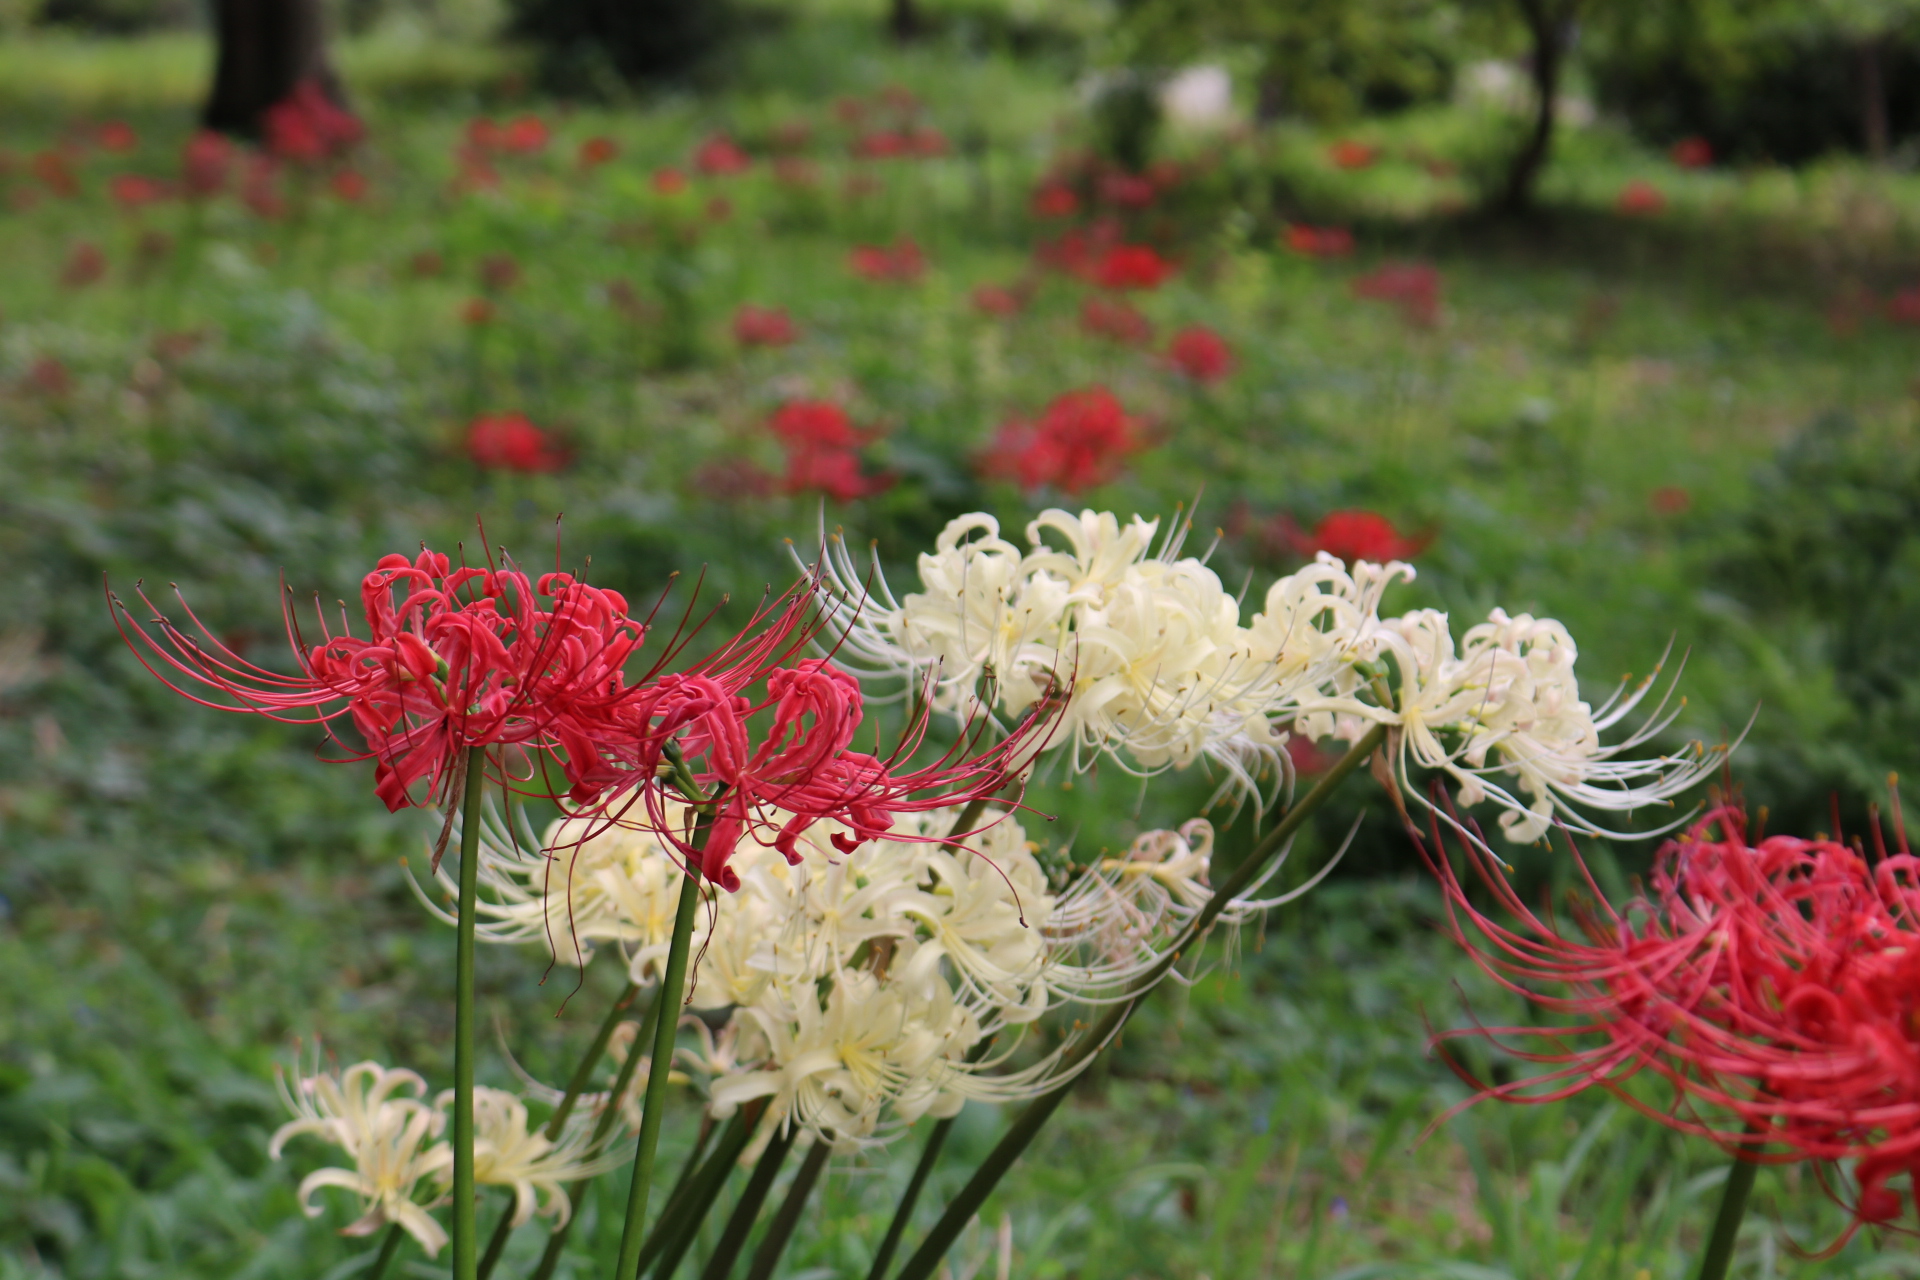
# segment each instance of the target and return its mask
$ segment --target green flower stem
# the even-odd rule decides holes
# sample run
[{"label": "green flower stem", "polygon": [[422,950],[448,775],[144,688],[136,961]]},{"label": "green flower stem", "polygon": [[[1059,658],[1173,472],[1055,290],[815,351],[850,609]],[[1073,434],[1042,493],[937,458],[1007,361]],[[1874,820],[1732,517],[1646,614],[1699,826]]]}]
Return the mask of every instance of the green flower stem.
[{"label": "green flower stem", "polygon": [[[776,1132],[770,1140],[726,1223],[716,1249],[701,1274],[701,1280],[726,1280],[741,1251],[794,1139],[795,1131],[789,1127],[785,1133]],[[656,1280],[667,1280],[668,1273],[664,1268],[656,1272]]]},{"label": "green flower stem", "polygon": [[1247,887],[1325,801],[1386,740],[1386,726],[1377,725],[1366,733],[1256,846],[1216,890],[1167,955],[1134,983],[1130,996],[1116,1003],[1062,1064],[1070,1076],[1065,1083],[1030,1103],[972,1176],[901,1270],[899,1280],[929,1280],[954,1241],[1074,1086],[1077,1068],[1115,1039],[1140,1001],[1154,989],[1187,947],[1200,941],[1225,907]]},{"label": "green flower stem", "polygon": [[816,1138],[777,1213],[756,1251],[748,1275],[748,1280],[771,1280],[780,1256],[790,1239],[806,1203],[825,1166],[830,1153],[830,1143]]},{"label": "green flower stem", "polygon": [[670,1199],[641,1253],[643,1267],[657,1256],[661,1259],[654,1273],[657,1280],[671,1276],[696,1237],[701,1223],[718,1199],[720,1191],[748,1143],[764,1107],[764,1098],[742,1108],[730,1121],[712,1152],[684,1188]]},{"label": "green flower stem", "polygon": [[1725,1183],[1719,1208],[1702,1261],[1698,1280],[1724,1280],[1732,1262],[1738,1231],[1759,1166],[1757,1162],[1737,1154]]},{"label": "green flower stem", "polygon": [[933,1128],[876,1254],[868,1275],[868,1280],[885,1280],[886,1276],[917,1201],[936,1163],[940,1152],[954,1124],[954,1119],[950,1117],[938,1121]]},{"label": "green flower stem", "polygon": [[666,966],[658,1000],[661,1011],[656,1023],[650,1070],[621,1245],[613,1280],[637,1280],[653,1167],[663,1114],[688,965],[691,935],[701,896],[699,872],[691,868],[684,874]]},{"label": "green flower stem", "polygon": [[[545,1127],[544,1136],[550,1143],[558,1139],[579,1098],[603,1056],[615,1030],[639,991],[638,985],[629,981],[606,1015],[592,1043],[575,1068],[559,1105]],[[513,1228],[513,1206],[510,1201],[503,1211],[478,1265],[477,1280],[488,1280],[502,1255]],[[607,1114],[612,1115],[615,1108],[610,1106]]]},{"label": "green flower stem", "polygon": [[454,1280],[477,1280],[477,1244],[474,1149],[475,1145],[474,1094],[475,1070],[475,930],[477,915],[479,846],[486,761],[483,748],[472,748],[467,755],[460,857],[456,955],[455,1095],[453,1120],[452,1269]]},{"label": "green flower stem", "polygon": [[[596,1149],[605,1141],[619,1117],[619,1100],[626,1095],[638,1065],[644,1055],[663,1003],[657,996],[649,1004],[638,1034],[629,1050],[610,1091],[608,1104],[597,1121],[592,1137],[592,1144]],[[578,1219],[578,1212],[552,1231],[532,1280],[549,1280],[556,1268],[573,1225]],[[590,1179],[582,1179],[568,1187],[569,1201],[577,1207]]]},{"label": "green flower stem", "polygon": [[403,1231],[397,1223],[389,1226],[382,1240],[379,1252],[368,1270],[363,1276],[363,1280],[381,1280],[398,1251],[403,1240]]}]

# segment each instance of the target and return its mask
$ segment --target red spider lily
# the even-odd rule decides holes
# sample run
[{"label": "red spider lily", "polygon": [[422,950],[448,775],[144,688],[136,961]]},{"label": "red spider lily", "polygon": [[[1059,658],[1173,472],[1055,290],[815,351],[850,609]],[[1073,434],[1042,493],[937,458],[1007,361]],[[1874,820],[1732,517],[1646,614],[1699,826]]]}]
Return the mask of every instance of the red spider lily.
[{"label": "red spider lily", "polygon": [[566,451],[557,445],[549,433],[532,423],[523,413],[478,416],[469,426],[465,440],[466,451],[475,464],[483,468],[529,473],[549,473],[563,470],[570,460]]},{"label": "red spider lily", "polygon": [[182,159],[182,187],[190,198],[205,198],[219,193],[226,186],[233,157],[233,145],[222,135],[209,130],[201,130],[194,133],[185,146]]},{"label": "red spider lily", "polygon": [[1886,304],[1887,319],[1893,323],[1908,326],[1920,326],[1920,286],[1912,286],[1893,295]]},{"label": "red spider lily", "polygon": [[1269,525],[1264,536],[1271,550],[1288,550],[1308,560],[1323,551],[1349,563],[1363,560],[1378,563],[1394,560],[1409,560],[1421,553],[1432,541],[1432,534],[1407,536],[1398,532],[1389,520],[1373,512],[1362,510],[1342,510],[1329,513],[1309,532],[1301,530],[1290,515],[1279,515]]},{"label": "red spider lily", "polygon": [[67,396],[73,389],[73,380],[70,372],[63,362],[52,356],[41,356],[34,361],[24,379],[25,386],[36,393],[53,398]]},{"label": "red spider lily", "polygon": [[349,758],[376,760],[376,793],[391,810],[447,801],[469,748],[490,749],[503,778],[510,760],[544,752],[561,766],[579,799],[591,798],[605,784],[602,740],[613,741],[623,730],[623,714],[641,689],[628,683],[623,669],[646,635],[647,625],[628,616],[625,598],[556,571],[533,581],[515,568],[454,568],[446,556],[424,549],[415,561],[389,554],[363,579],[361,597],[370,638],[355,638],[344,624],[336,635],[321,616],[322,642],[306,644],[287,605],[286,628],[299,671],[291,675],[253,665],[226,646],[181,602],[191,630],[176,627],[140,592],[152,620],[142,627],[119,597],[108,594],[118,627],[144,665],[182,695],[210,708],[258,714],[290,724],[328,724],[347,715],[366,743],[365,750]]},{"label": "red spider lily", "polygon": [[1125,208],[1139,209],[1151,205],[1158,194],[1158,188],[1151,176],[1115,171],[1101,177],[1099,189],[1100,197],[1110,204]]},{"label": "red spider lily", "polygon": [[1692,504],[1691,494],[1683,487],[1669,485],[1656,488],[1649,496],[1649,507],[1656,514],[1670,516],[1681,515],[1688,511]]},{"label": "red spider lily", "polygon": [[868,110],[867,104],[852,96],[843,96],[835,100],[833,107],[834,115],[839,122],[845,125],[855,125],[865,118]]},{"label": "red spider lily", "polygon": [[123,209],[136,210],[146,205],[158,202],[166,198],[168,190],[165,184],[153,178],[131,174],[120,174],[109,181],[109,194]]},{"label": "red spider lily", "polygon": [[821,448],[802,448],[788,451],[787,470],[781,479],[781,488],[788,493],[818,492],[839,502],[851,502],[883,492],[892,486],[893,477],[888,475],[868,475],[863,470],[860,455],[851,449]]},{"label": "red spider lily", "polygon": [[74,245],[61,269],[60,282],[66,288],[79,288],[95,283],[105,275],[107,265],[105,256],[98,246],[91,242],[83,241]]},{"label": "red spider lily", "polygon": [[1355,279],[1352,285],[1354,295],[1366,299],[1389,302],[1399,308],[1407,322],[1418,327],[1431,327],[1438,322],[1441,297],[1441,276],[1431,265],[1416,263],[1389,263]]},{"label": "red spider lily", "polygon": [[1130,345],[1143,346],[1152,341],[1154,330],[1151,321],[1134,307],[1123,301],[1091,295],[1083,301],[1079,323],[1086,333]]},{"label": "red spider lily", "polygon": [[356,169],[347,168],[340,170],[333,175],[329,184],[331,190],[335,197],[347,203],[358,203],[364,200],[369,191],[370,185],[365,175]]},{"label": "red spider lily", "polygon": [[1349,229],[1342,227],[1316,227],[1304,224],[1288,224],[1284,233],[1284,242],[1287,250],[1305,257],[1330,258],[1350,256],[1354,249],[1354,237]]},{"label": "red spider lily", "polygon": [[130,152],[138,147],[138,136],[134,129],[123,121],[108,121],[99,127],[95,135],[98,144],[106,151],[120,153]]},{"label": "red spider lily", "polygon": [[602,136],[594,136],[583,141],[578,149],[577,162],[581,169],[588,170],[602,166],[613,161],[619,154],[619,147],[613,138]]},{"label": "red spider lily", "polygon": [[1080,199],[1070,187],[1059,183],[1045,183],[1035,191],[1030,203],[1031,212],[1037,217],[1050,219],[1070,217],[1080,208]]},{"label": "red spider lily", "polygon": [[467,125],[466,136],[468,147],[477,152],[497,151],[502,148],[503,135],[501,127],[490,118],[475,118]]},{"label": "red spider lily", "polygon": [[462,304],[459,312],[460,318],[464,324],[475,327],[491,324],[497,317],[497,309],[492,301],[483,297],[474,297]]},{"label": "red spider lily", "polygon": [[733,321],[733,331],[736,341],[745,346],[766,346],[773,347],[789,345],[798,339],[798,331],[787,311],[778,307],[762,307],[744,303],[736,312]]},{"label": "red spider lily", "polygon": [[1158,288],[1174,271],[1174,265],[1161,257],[1152,247],[1144,245],[1117,245],[1108,251],[1095,269],[1094,280],[1100,287],[1112,290],[1152,290]]},{"label": "red spider lily", "polygon": [[1216,332],[1203,326],[1193,326],[1182,330],[1172,338],[1167,355],[1168,361],[1178,372],[1198,383],[1208,384],[1222,381],[1232,373],[1235,361],[1232,349]]},{"label": "red spider lily", "polygon": [[[1576,1022],[1559,1028],[1477,1027],[1441,1035],[1438,1042],[1483,1035],[1547,1072],[1504,1085],[1481,1088],[1480,1096],[1525,1103],[1550,1102],[1596,1086],[1678,1131],[1703,1135],[1755,1162],[1856,1160],[1855,1224],[1889,1222],[1904,1212],[1903,1195],[1886,1183],[1920,1163],[1920,866],[1901,838],[1898,855],[1888,857],[1875,830],[1876,863],[1836,840],[1774,836],[1749,845],[1744,813],[1722,806],[1657,853],[1650,888],[1616,909],[1588,876],[1574,936],[1526,908],[1492,857],[1469,843],[1466,859],[1517,927],[1504,926],[1472,907],[1449,859],[1427,857],[1446,896],[1449,932],[1497,982]],[[1624,1089],[1627,1080],[1648,1071],[1669,1087],[1671,1107],[1656,1110]],[[1514,1048],[1527,1041],[1544,1042],[1537,1051]]]},{"label": "red spider lily", "polygon": [[524,115],[509,122],[498,132],[498,147],[503,151],[519,154],[532,154],[541,151],[548,145],[551,136],[548,127],[538,116]]},{"label": "red spider lily", "polygon": [[911,154],[918,158],[927,159],[943,157],[949,153],[950,145],[946,137],[940,130],[930,127],[920,127],[911,131],[908,136],[908,144]]},{"label": "red spider lily", "polygon": [[509,254],[490,254],[483,257],[479,265],[478,274],[482,288],[491,293],[500,293],[512,288],[521,278],[522,272],[518,262]]},{"label": "red spider lily", "polygon": [[725,134],[716,134],[703,141],[694,153],[694,168],[702,174],[715,176],[736,174],[744,171],[750,167],[751,161],[747,154]]},{"label": "red spider lily", "polygon": [[971,294],[971,301],[974,308],[984,314],[1005,317],[1017,314],[1024,309],[1026,299],[1021,290],[986,284],[975,287]]},{"label": "red spider lily", "polygon": [[1711,145],[1704,137],[1692,136],[1675,142],[1669,152],[1669,157],[1677,166],[1687,169],[1698,169],[1710,167],[1715,159]]},{"label": "red spider lily", "polygon": [[877,93],[882,104],[899,114],[911,114],[921,109],[921,99],[912,91],[899,83],[891,83],[882,87]]},{"label": "red spider lily", "polygon": [[688,183],[687,176],[676,168],[664,167],[655,171],[650,180],[653,190],[659,194],[669,196],[677,195],[686,190]]},{"label": "red spider lily", "polygon": [[241,182],[240,199],[257,216],[270,220],[278,219],[286,214],[287,207],[278,187],[278,165],[271,155],[253,155],[248,158]]},{"label": "red spider lily", "polygon": [[897,240],[890,246],[861,245],[851,250],[848,260],[849,268],[862,279],[901,283],[915,282],[924,274],[926,263],[925,256],[914,241],[902,238]]},{"label": "red spider lily", "polygon": [[1146,446],[1142,431],[1107,388],[1097,386],[1065,393],[1052,401],[1035,424],[1016,419],[1003,424],[981,462],[985,475],[1012,480],[1029,489],[1049,484],[1075,495],[1117,477],[1126,459]]},{"label": "red spider lily", "polygon": [[1357,170],[1367,168],[1376,163],[1380,153],[1377,147],[1351,139],[1342,139],[1331,144],[1327,149],[1328,158],[1338,168],[1345,170]]},{"label": "red spider lily", "polygon": [[314,164],[341,154],[364,138],[366,129],[359,119],[336,103],[317,79],[309,78],[299,82],[287,96],[267,109],[262,118],[267,149],[275,156],[301,164]]},{"label": "red spider lily", "polygon": [[909,155],[912,144],[905,135],[889,130],[880,130],[864,134],[853,141],[852,152],[856,157],[864,159],[891,159]]},{"label": "red spider lily", "polygon": [[733,214],[733,204],[726,196],[714,195],[706,202],[705,209],[707,219],[713,223],[721,223],[727,221]]},{"label": "red spider lily", "polygon": [[34,176],[54,195],[61,198],[73,198],[79,194],[80,185],[65,155],[58,151],[46,150],[35,154],[30,163]]},{"label": "red spider lily", "polygon": [[1663,212],[1666,206],[1666,198],[1662,192],[1650,183],[1643,180],[1635,180],[1625,184],[1616,201],[1616,208],[1620,213],[1631,216],[1652,216]]},{"label": "red spider lily", "polygon": [[774,175],[777,182],[784,186],[795,188],[811,188],[817,185],[819,180],[818,169],[812,162],[801,156],[785,155],[774,160]]},{"label": "red spider lily", "polygon": [[869,437],[858,431],[840,406],[826,401],[792,401],[784,404],[774,413],[768,426],[784,446],[791,449],[853,449],[865,444]]},{"label": "red spider lily", "polygon": [[408,259],[408,271],[411,276],[420,279],[438,278],[445,270],[445,257],[436,250],[427,249],[418,251]]}]

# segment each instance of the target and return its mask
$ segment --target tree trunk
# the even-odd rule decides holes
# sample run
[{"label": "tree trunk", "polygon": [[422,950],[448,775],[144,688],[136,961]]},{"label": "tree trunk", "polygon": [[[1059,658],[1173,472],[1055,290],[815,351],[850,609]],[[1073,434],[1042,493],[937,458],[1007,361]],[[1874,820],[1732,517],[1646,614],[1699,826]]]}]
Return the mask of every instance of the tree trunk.
[{"label": "tree trunk", "polygon": [[248,139],[260,138],[264,110],[286,97],[301,81],[315,80],[338,105],[345,106],[342,89],[326,55],[322,0],[215,0],[216,66],[211,88],[201,119],[206,128]]},{"label": "tree trunk", "polygon": [[1546,0],[1517,0],[1533,41],[1531,74],[1537,101],[1534,120],[1524,143],[1511,162],[1495,207],[1506,213],[1523,213],[1532,207],[1536,182],[1550,155],[1557,113],[1557,92],[1565,51],[1565,34],[1578,4],[1570,3],[1561,8]]},{"label": "tree trunk", "polygon": [[1877,38],[1867,38],[1859,47],[1859,72],[1864,143],[1869,156],[1875,164],[1884,164],[1889,148],[1889,127],[1886,97],[1882,72],[1881,41]]},{"label": "tree trunk", "polygon": [[922,34],[923,26],[917,0],[891,0],[889,23],[890,32],[895,40],[904,43],[915,39]]}]

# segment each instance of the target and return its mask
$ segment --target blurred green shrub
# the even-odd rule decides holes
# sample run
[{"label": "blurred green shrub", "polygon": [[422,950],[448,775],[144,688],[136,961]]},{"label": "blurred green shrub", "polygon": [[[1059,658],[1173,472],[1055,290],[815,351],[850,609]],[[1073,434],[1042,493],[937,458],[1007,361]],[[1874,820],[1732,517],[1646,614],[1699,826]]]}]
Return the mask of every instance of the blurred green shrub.
[{"label": "blurred green shrub", "polygon": [[1164,65],[1224,53],[1255,60],[1262,115],[1294,114],[1321,123],[1338,123],[1366,113],[1392,111],[1444,98],[1451,92],[1455,71],[1465,57],[1462,13],[1452,4],[1414,0],[1135,0],[1124,7],[1119,25],[1122,44],[1137,65]]},{"label": "blurred green shrub", "polygon": [[1908,0],[1672,0],[1658,5],[1612,5],[1585,33],[1584,60],[1602,105],[1624,115],[1640,137],[1663,145],[1691,135],[1706,138],[1717,156],[1796,163],[1837,151],[1874,151],[1920,133],[1920,3]]}]

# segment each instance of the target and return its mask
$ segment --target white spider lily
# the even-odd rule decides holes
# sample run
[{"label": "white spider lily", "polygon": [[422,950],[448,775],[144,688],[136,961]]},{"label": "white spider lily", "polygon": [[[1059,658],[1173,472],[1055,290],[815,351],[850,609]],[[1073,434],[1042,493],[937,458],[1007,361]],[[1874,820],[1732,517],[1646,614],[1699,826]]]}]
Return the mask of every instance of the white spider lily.
[{"label": "white spider lily", "polygon": [[835,655],[868,676],[898,676],[927,689],[933,709],[952,715],[972,714],[976,691],[989,676],[998,713],[1016,716],[1048,695],[1060,699],[1058,736],[1076,772],[1104,757],[1141,776],[1207,759],[1225,771],[1228,789],[1258,797],[1260,775],[1280,776],[1283,733],[1274,726],[1294,713],[1297,700],[1331,677],[1341,651],[1314,637],[1288,635],[1284,627],[1256,632],[1240,625],[1240,605],[1200,559],[1179,556],[1185,524],[1162,536],[1159,522],[1136,517],[1125,526],[1110,512],[1048,510],[1027,526],[1025,554],[1001,537],[997,520],[980,512],[951,521],[917,565],[922,590],[897,600],[875,566],[866,574],[836,536],[828,548],[829,599],[843,634]]},{"label": "white spider lily", "polygon": [[329,1186],[346,1189],[361,1199],[362,1216],[341,1231],[348,1236],[365,1236],[390,1223],[408,1232],[430,1257],[448,1242],[446,1232],[427,1210],[435,1200],[431,1184],[451,1171],[452,1151],[444,1142],[431,1142],[444,1128],[444,1116],[422,1101],[426,1083],[416,1073],[365,1061],[341,1073],[321,1072],[300,1078],[290,1089],[283,1074],[278,1079],[280,1094],[296,1118],[277,1129],[269,1144],[269,1157],[278,1160],[286,1143],[295,1136],[312,1135],[343,1149],[352,1162],[352,1168],[328,1167],[308,1175],[298,1187],[298,1202],[307,1217],[318,1217],[324,1210],[311,1201],[314,1191]]},{"label": "white spider lily", "polygon": [[[518,1096],[502,1090],[481,1086],[474,1089],[475,1140],[474,1151],[475,1182],[511,1188],[515,1196],[511,1219],[515,1227],[524,1225],[536,1212],[564,1226],[573,1210],[563,1184],[595,1176],[621,1162],[594,1147],[590,1113],[577,1114],[575,1121],[564,1128],[558,1141],[548,1140],[541,1128],[530,1124],[527,1108]],[[455,1097],[449,1089],[436,1098],[436,1106],[443,1114]],[[451,1165],[436,1174],[443,1185],[451,1185]]]}]

